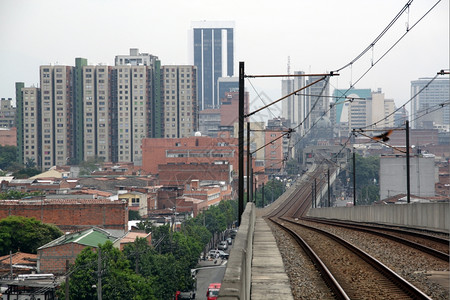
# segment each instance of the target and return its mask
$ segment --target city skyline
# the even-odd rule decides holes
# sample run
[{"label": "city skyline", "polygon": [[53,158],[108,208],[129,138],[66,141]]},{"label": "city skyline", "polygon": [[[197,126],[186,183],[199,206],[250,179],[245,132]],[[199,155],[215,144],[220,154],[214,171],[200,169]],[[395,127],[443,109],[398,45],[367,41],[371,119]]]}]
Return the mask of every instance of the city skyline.
[{"label": "city skyline", "polygon": [[[81,1],[72,7],[58,1],[15,1],[5,0],[0,5],[0,17],[2,28],[0,35],[2,67],[0,71],[0,97],[15,99],[15,82],[22,81],[27,86],[37,85],[39,81],[39,65],[72,65],[75,57],[86,57],[90,64],[114,65],[114,56],[126,54],[132,47],[159,57],[162,65],[183,65],[189,62],[188,32],[192,21],[235,21],[235,52],[234,67],[236,75],[238,62],[244,60],[246,74],[287,74],[289,61],[290,73],[301,69],[308,73],[320,73],[338,69],[352,60],[376,38],[407,2],[380,1],[369,3],[358,1],[319,1],[314,3],[293,1],[281,3],[247,1],[243,3],[232,1],[216,8],[211,8],[206,1],[152,4],[139,0],[129,6],[117,1]],[[449,1],[442,1],[406,35],[355,87],[376,89],[381,87],[388,98],[393,98],[398,106],[410,99],[410,82],[423,77],[433,77],[438,70],[449,68]],[[330,90],[347,88],[353,83],[394,44],[399,37],[406,32],[406,25],[412,27],[436,2],[415,1],[388,32],[365,56],[331,80]],[[261,105],[257,94],[266,95],[266,102],[281,97],[281,79],[252,79],[246,82],[253,108]]]}]

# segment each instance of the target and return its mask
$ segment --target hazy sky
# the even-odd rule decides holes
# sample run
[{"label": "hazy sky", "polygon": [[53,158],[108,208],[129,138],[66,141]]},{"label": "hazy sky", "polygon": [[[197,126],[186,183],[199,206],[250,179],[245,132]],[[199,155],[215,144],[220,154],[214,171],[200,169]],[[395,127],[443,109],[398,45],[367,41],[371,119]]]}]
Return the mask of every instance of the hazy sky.
[{"label": "hazy sky", "polygon": [[[298,70],[303,70],[308,73],[321,73],[338,69],[352,60],[377,37],[408,1],[388,0],[285,0],[276,1],[260,0],[240,0],[218,1],[194,0],[167,0],[163,1],[137,0],[120,1],[116,0],[0,0],[0,97],[15,98],[14,83],[22,80],[26,86],[39,85],[39,65],[49,64],[74,65],[76,56],[87,58],[89,63],[113,65],[115,55],[129,53],[129,48],[139,48],[140,52],[145,52],[158,56],[163,65],[188,63],[188,42],[187,33],[192,21],[235,21],[235,71],[236,75],[239,61],[245,61],[245,73],[250,75],[265,74],[286,74],[289,56],[291,73]],[[360,88],[383,89],[386,98],[395,99],[398,106],[410,99],[410,82],[421,77],[432,77],[441,69],[449,69],[449,0],[443,0],[408,33],[355,87]],[[410,6],[409,13],[402,15],[395,25],[374,47],[367,55],[331,80],[332,88],[347,88],[354,82],[406,31],[407,23],[411,28],[438,0],[414,0]],[[254,107],[259,106],[255,90],[268,102],[282,97],[280,78],[252,79],[245,83]]]}]

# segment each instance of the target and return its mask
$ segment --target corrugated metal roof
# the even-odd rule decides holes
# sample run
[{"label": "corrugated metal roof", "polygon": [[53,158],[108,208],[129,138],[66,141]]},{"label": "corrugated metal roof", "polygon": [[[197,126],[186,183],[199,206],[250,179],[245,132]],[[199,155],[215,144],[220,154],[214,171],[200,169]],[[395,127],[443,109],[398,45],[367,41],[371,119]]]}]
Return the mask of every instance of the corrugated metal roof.
[{"label": "corrugated metal roof", "polygon": [[99,228],[94,227],[89,229],[82,231],[64,235],[38,248],[38,250],[67,244],[71,243],[75,243],[87,246],[96,247],[100,244],[104,244],[107,240],[114,241],[117,239],[106,231]]}]

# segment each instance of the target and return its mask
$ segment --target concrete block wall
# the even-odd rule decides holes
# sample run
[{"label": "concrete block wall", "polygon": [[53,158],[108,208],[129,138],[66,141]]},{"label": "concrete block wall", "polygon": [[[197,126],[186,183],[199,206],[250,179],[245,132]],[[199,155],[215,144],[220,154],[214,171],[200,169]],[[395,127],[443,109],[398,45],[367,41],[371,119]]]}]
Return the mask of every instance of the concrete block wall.
[{"label": "concrete block wall", "polygon": [[308,216],[315,217],[339,219],[361,222],[371,222],[418,227],[449,231],[450,227],[450,214],[449,203],[414,203],[410,204],[386,205],[359,206],[351,207],[313,208],[308,211]]}]

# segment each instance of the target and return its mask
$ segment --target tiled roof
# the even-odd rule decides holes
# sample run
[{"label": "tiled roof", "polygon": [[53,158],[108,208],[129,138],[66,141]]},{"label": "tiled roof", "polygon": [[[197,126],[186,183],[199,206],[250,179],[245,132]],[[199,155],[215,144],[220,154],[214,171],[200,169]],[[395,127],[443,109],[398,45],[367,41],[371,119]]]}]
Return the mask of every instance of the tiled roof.
[{"label": "tiled roof", "polygon": [[[37,255],[28,253],[17,252],[12,254],[12,264],[15,265],[19,264],[22,265],[34,265],[34,267],[37,263]],[[0,256],[0,264],[5,264],[9,265],[10,263],[10,255]]]}]

